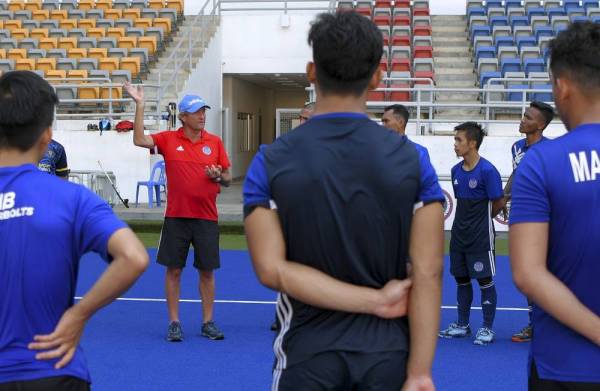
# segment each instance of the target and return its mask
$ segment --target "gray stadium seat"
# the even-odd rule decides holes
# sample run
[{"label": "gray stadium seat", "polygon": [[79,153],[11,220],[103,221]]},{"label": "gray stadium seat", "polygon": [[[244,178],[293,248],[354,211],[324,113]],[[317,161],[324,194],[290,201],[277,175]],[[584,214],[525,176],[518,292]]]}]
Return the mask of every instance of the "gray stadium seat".
[{"label": "gray stadium seat", "polygon": [[517,47],[515,46],[503,46],[499,48],[498,49],[497,57],[500,63],[503,60],[509,58],[519,58],[519,52]]},{"label": "gray stadium seat", "polygon": [[25,38],[20,40],[18,44],[19,48],[26,49],[35,49],[37,48],[39,44],[39,40],[35,38]]},{"label": "gray stadium seat", "polygon": [[120,83],[131,82],[131,72],[128,70],[114,70],[111,75],[111,79],[113,83]]},{"label": "gray stadium seat", "polygon": [[106,38],[101,38],[97,40],[97,47],[100,48],[108,48],[108,49],[117,47],[117,42],[116,38],[112,37],[104,37]]},{"label": "gray stadium seat", "polygon": [[129,19],[117,19],[114,23],[114,27],[117,28],[119,27],[124,28],[129,28],[133,27],[133,21]]},{"label": "gray stadium seat", "polygon": [[0,59],[0,71],[3,73],[8,72],[14,70],[15,65],[15,61],[13,60],[4,59]]},{"label": "gray stadium seat", "polygon": [[82,38],[87,36],[87,30],[85,29],[79,28],[75,28],[73,29],[69,29],[67,32],[67,37],[71,37]]},{"label": "gray stadium seat", "polygon": [[520,36],[532,36],[533,34],[532,30],[530,26],[515,26],[513,30],[513,34],[515,37],[515,39]]},{"label": "gray stadium seat", "polygon": [[141,10],[141,18],[151,18],[151,19],[159,17],[158,16],[158,10],[150,8],[145,8]]},{"label": "gray stadium seat", "polygon": [[121,58],[129,56],[128,55],[128,50],[125,48],[120,48],[116,47],[114,48],[109,48],[108,51],[108,56],[111,57]]},{"label": "gray stadium seat", "polygon": [[78,47],[81,48],[87,48],[87,49],[91,48],[95,48],[97,45],[97,39],[94,37],[84,37],[78,39]]},{"label": "gray stadium seat", "polygon": [[58,20],[46,19],[48,20],[44,20],[40,21],[40,28],[53,29],[57,29],[59,28],[59,24]]},{"label": "gray stadium seat", "polygon": [[60,9],[64,9],[68,10],[75,9],[78,7],[78,3],[77,0],[62,0],[61,3]]},{"label": "gray stadium seat", "polygon": [[73,58],[58,58],[56,64],[56,69],[59,70],[65,70],[67,71],[77,69],[77,60]]},{"label": "gray stadium seat", "polygon": [[8,4],[6,0],[0,0],[0,10],[7,10],[8,8]]},{"label": "gray stadium seat", "polygon": [[113,3],[113,9],[128,9],[130,6],[130,1],[128,0],[114,0]]},{"label": "gray stadium seat", "polygon": [[14,12],[14,15],[13,19],[25,21],[23,20],[31,20],[32,18],[32,11],[28,10],[19,10]]},{"label": "gray stadium seat", "polygon": [[13,11],[3,10],[1,11],[0,12],[0,20],[4,20],[4,21],[13,19]]},{"label": "gray stadium seat", "polygon": [[99,28],[110,28],[114,27],[114,20],[112,19],[97,19],[96,23],[96,27]]},{"label": "gray stadium seat", "polygon": [[53,10],[57,10],[60,8],[60,4],[58,0],[44,0],[42,4],[42,9],[49,10],[49,11]]},{"label": "gray stadium seat", "polygon": [[57,38],[66,37],[67,35],[67,31],[66,29],[58,28],[50,28],[49,31],[48,36],[51,38]]},{"label": "gray stadium seat", "polygon": [[42,49],[29,49],[27,53],[28,58],[33,58],[37,60],[37,59],[46,58],[47,55],[46,50]]},{"label": "gray stadium seat", "polygon": [[40,26],[40,21],[36,20],[23,20],[22,23],[22,27],[27,29],[30,30],[34,29],[35,28],[39,28]]},{"label": "gray stadium seat", "polygon": [[136,37],[140,37],[144,36],[144,30],[145,29],[132,27],[133,28],[126,28],[126,36]]},{"label": "gray stadium seat", "polygon": [[146,64],[146,68],[149,60],[148,49],[146,48],[131,48],[133,49],[129,49],[128,57],[140,57],[140,61],[142,65]]},{"label": "gray stadium seat", "polygon": [[540,51],[538,47],[523,47],[520,54],[521,62],[523,63],[525,59],[530,58],[539,58],[541,55]]},{"label": "gray stadium seat", "polygon": [[88,72],[92,70],[96,70],[98,67],[98,59],[94,58],[80,58],[78,64],[78,69],[83,70],[87,70]]},{"label": "gray stadium seat", "polygon": [[104,10],[102,9],[91,9],[86,12],[86,18],[91,19],[100,19],[104,18]]},{"label": "gray stadium seat", "polygon": [[177,16],[177,10],[172,8],[164,8],[159,10],[159,17],[162,18],[171,18],[172,22],[172,28],[176,28]]},{"label": "gray stadium seat", "polygon": [[147,5],[145,0],[132,0],[130,6],[132,8],[139,8],[141,9],[146,8]]},{"label": "gray stadium seat", "polygon": [[85,19],[86,17],[86,11],[75,8],[68,10],[68,15],[69,19]]},{"label": "gray stadium seat", "polygon": [[17,44],[18,46],[17,40],[10,38],[8,39],[4,39],[0,40],[0,49],[11,50],[9,49],[14,49],[18,48]]},{"label": "gray stadium seat", "polygon": [[66,49],[58,48],[54,49],[51,49],[47,50],[47,57],[51,58],[55,58],[60,59],[66,58],[67,54]]},{"label": "gray stadium seat", "polygon": [[0,29],[0,40],[5,39],[9,39],[11,36],[11,34],[9,30],[5,29]]}]

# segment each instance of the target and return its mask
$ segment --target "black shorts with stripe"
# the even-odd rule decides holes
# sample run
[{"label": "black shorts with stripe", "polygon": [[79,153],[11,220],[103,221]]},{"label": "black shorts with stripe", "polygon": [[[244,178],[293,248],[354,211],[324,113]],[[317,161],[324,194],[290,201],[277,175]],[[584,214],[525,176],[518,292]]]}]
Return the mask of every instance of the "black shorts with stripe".
[{"label": "black shorts with stripe", "polygon": [[216,269],[220,267],[219,245],[219,229],[218,222],[200,219],[165,217],[162,229],[161,234],[157,257],[157,262],[162,265],[174,268],[181,268],[185,267],[190,245],[194,246],[194,267],[200,270],[209,271]]},{"label": "black shorts with stripe", "polygon": [[468,277],[473,279],[477,279],[489,277],[493,277],[496,271],[495,262],[495,251],[476,252],[472,253],[450,251],[450,272],[455,277]]}]

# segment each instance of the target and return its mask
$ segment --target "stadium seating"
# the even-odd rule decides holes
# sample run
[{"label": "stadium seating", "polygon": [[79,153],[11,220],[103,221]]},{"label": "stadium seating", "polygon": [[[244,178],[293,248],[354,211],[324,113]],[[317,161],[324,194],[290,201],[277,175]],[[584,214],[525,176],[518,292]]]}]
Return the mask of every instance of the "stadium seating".
[{"label": "stadium seating", "polygon": [[[384,53],[381,60],[380,68],[387,80],[382,81],[379,88],[389,88],[398,90],[377,90],[369,92],[368,101],[384,101],[407,102],[417,98],[407,90],[401,92],[401,88],[411,88],[423,83],[430,84],[423,80],[413,80],[417,78],[425,78],[433,81],[435,77],[430,12],[428,1],[416,0],[412,1],[400,0],[355,0],[338,0],[338,11],[353,10],[373,20],[381,32],[384,38]],[[154,27],[158,19],[154,19]]]}]

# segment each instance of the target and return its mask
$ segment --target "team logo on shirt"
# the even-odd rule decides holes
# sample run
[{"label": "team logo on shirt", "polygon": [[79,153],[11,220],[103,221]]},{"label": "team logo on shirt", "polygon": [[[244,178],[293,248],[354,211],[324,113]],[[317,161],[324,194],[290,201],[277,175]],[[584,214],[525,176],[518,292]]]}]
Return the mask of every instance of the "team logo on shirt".
[{"label": "team logo on shirt", "polygon": [[180,152],[184,151],[183,145],[182,147],[181,145],[177,147],[176,150],[176,151],[180,151]]},{"label": "team logo on shirt", "polygon": [[483,271],[484,267],[483,263],[478,261],[477,263],[476,261],[473,267],[476,272],[480,272]]},{"label": "team logo on shirt", "polygon": [[0,193],[0,221],[5,220],[29,216],[33,216],[34,212],[34,207],[16,207],[16,192],[7,192],[5,193]]},{"label": "team logo on shirt", "polygon": [[205,155],[209,156],[212,152],[211,148],[208,146],[204,146],[202,147],[202,151]]},{"label": "team logo on shirt", "polygon": [[470,179],[469,182],[469,188],[474,189],[477,187],[478,183],[479,182],[475,179]]}]

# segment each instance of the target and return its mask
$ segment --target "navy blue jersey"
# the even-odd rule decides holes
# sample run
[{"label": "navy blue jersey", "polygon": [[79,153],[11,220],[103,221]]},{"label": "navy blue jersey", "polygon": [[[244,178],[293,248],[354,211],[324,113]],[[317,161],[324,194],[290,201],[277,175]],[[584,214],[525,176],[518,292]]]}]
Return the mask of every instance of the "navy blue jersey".
[{"label": "navy blue jersey", "polygon": [[527,139],[525,138],[519,140],[514,143],[511,149],[513,171],[518,166],[520,162],[523,158],[528,150],[535,145],[539,144],[541,142],[548,140],[548,138],[542,136],[540,140],[531,146],[527,144]]},{"label": "navy blue jersey", "polygon": [[[443,202],[444,198],[435,172],[424,150],[406,138],[378,125],[363,114],[349,113],[334,113],[314,116],[304,124],[278,139],[272,144],[261,148],[251,163],[244,186],[244,210],[247,215],[255,206],[277,208],[286,245],[288,259],[316,268],[337,279],[357,285],[380,288],[391,279],[406,277],[410,227],[415,207],[432,202]],[[369,352],[409,350],[407,318],[387,320],[368,315],[325,310],[308,305],[285,295],[280,295],[278,311],[283,325],[275,344],[279,370],[308,359],[320,352],[335,350]]]},{"label": "navy blue jersey", "polygon": [[43,171],[60,177],[64,177],[68,176],[69,172],[67,161],[67,157],[63,146],[55,140],[51,140],[46,151],[46,152],[38,164],[38,168]]},{"label": "navy blue jersey", "polygon": [[0,169],[0,382],[30,380],[47,377],[67,375],[90,381],[87,365],[82,350],[79,346],[72,360],[65,368],[58,370],[53,368],[58,360],[39,361],[35,359],[36,351],[29,350],[27,346],[36,334],[47,334],[53,331],[63,313],[72,305],[76,287],[79,258],[87,251],[96,251],[108,260],[107,247],[108,239],[117,230],[125,226],[113,213],[107,203],[83,187],[60,179],[40,171],[32,164]]},{"label": "navy blue jersey", "polygon": [[[510,224],[544,222],[549,223],[547,266],[550,272],[566,285],[587,308],[600,317],[600,291],[598,287],[600,274],[600,124],[583,125],[556,139],[545,142],[528,152],[516,173],[514,183]],[[563,381],[600,383],[600,347],[568,328],[538,307],[534,306],[532,321],[534,332],[530,353],[536,364],[540,378]]]},{"label": "navy blue jersey", "polygon": [[451,232],[450,250],[456,252],[474,253],[494,250],[495,232],[492,216],[492,201],[503,197],[503,192],[500,174],[494,166],[481,156],[479,162],[470,172],[463,169],[464,160],[457,164],[451,169],[451,176],[454,194],[457,201],[456,212]]}]

